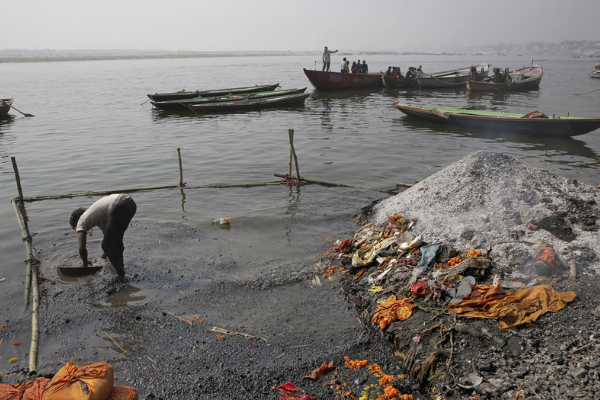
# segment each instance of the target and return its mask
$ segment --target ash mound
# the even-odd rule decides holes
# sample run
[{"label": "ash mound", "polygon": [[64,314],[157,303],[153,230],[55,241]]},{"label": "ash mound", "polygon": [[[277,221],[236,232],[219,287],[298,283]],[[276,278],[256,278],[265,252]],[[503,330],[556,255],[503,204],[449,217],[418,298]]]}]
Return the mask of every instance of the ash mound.
[{"label": "ash mound", "polygon": [[555,247],[566,263],[575,261],[580,271],[599,273],[600,242],[598,235],[600,208],[598,204],[599,191],[593,187],[522,163],[507,155],[485,151],[480,151],[463,158],[394,197],[386,199],[373,206],[370,222],[377,224],[384,222],[389,215],[404,214],[417,218],[415,228],[426,242],[447,242],[458,249],[492,247],[491,255],[500,273],[516,277],[529,272],[522,268],[534,258],[537,250],[533,243],[549,243]]}]

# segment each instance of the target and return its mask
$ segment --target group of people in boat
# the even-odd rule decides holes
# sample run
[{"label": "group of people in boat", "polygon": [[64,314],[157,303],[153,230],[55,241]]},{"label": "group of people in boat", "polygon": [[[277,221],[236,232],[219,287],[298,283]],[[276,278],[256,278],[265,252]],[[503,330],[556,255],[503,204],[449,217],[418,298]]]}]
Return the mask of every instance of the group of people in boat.
[{"label": "group of people in boat", "polygon": [[343,73],[364,74],[368,73],[368,65],[366,64],[366,60],[360,60],[353,62],[350,66],[350,61],[344,58],[341,64],[341,71],[339,71]]},{"label": "group of people in boat", "polygon": [[493,72],[492,81],[496,83],[511,83],[512,79],[510,75],[510,72],[508,68],[505,68],[503,72],[500,68],[493,68]]},{"label": "group of people in boat", "polygon": [[[351,66],[349,61],[344,57],[341,66],[341,73],[347,73],[364,74],[368,73],[368,66],[365,60],[360,60],[353,62]],[[330,55],[337,52],[339,50],[329,50],[327,46],[325,46],[322,58],[323,66],[322,71],[330,71],[331,56]]]},{"label": "group of people in boat", "polygon": [[409,67],[408,71],[404,74],[402,74],[400,67],[393,66],[389,66],[385,73],[386,76],[392,76],[390,77],[400,78],[411,79],[421,75],[425,75],[420,64],[418,68],[413,67]]},{"label": "group of people in boat", "polygon": [[[476,66],[471,66],[470,69],[470,80],[475,81],[483,81],[484,79],[488,79],[483,67],[482,67],[480,71],[478,71]],[[498,79],[502,80],[506,78],[502,78],[501,74],[501,72],[497,78]],[[507,68],[506,73],[508,76],[508,70]],[[510,77],[507,78],[510,79]],[[495,70],[497,69],[496,67]]]}]

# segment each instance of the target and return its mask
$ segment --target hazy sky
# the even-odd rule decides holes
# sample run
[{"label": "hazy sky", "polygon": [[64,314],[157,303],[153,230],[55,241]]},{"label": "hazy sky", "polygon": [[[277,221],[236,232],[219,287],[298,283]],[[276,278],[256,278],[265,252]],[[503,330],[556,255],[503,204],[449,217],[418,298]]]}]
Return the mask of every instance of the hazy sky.
[{"label": "hazy sky", "polygon": [[52,49],[63,50],[86,49],[111,49],[213,51],[262,50],[321,51],[325,44],[332,49],[374,51],[434,50],[462,44],[466,46],[483,44],[543,42],[552,43],[568,40],[600,40],[600,0],[510,0],[488,1],[454,0],[295,0],[43,0],[5,0],[1,6],[3,35],[0,49]]}]

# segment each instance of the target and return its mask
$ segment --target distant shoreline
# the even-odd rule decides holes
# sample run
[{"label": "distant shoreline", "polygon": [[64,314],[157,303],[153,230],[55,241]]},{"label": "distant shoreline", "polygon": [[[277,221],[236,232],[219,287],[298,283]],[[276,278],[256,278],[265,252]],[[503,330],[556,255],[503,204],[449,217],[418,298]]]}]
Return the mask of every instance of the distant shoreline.
[{"label": "distant shoreline", "polygon": [[[142,51],[120,52],[40,52],[4,53],[0,52],[0,63],[37,62],[70,61],[122,60],[135,59],[161,59],[184,58],[205,58],[228,57],[255,57],[278,56],[313,56],[320,59],[322,53],[319,51],[247,51],[213,52],[177,51],[168,52],[150,51]],[[385,51],[381,52],[351,51],[338,52],[339,55],[355,55],[366,56],[379,55],[440,55],[436,53],[406,52],[389,52]],[[450,55],[456,55],[459,53],[447,53]]]},{"label": "distant shoreline", "polygon": [[201,52],[185,51],[163,52],[137,52],[134,51],[130,52],[70,52],[26,53],[0,53],[0,63],[31,62],[68,61],[120,60],[135,59],[156,59],[179,58],[240,57],[288,56],[306,56],[311,55],[320,57],[321,52],[275,51],[246,51],[224,52]]}]

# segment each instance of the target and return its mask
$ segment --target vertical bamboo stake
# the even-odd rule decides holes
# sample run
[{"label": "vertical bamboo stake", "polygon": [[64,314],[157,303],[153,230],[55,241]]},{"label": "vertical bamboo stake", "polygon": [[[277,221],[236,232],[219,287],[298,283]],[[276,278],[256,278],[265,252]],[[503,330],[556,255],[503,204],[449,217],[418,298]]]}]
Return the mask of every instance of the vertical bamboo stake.
[{"label": "vertical bamboo stake", "polygon": [[293,130],[289,130],[288,133],[288,135],[290,143],[289,165],[288,168],[288,177],[290,177],[291,179],[292,173],[293,153],[292,149],[293,135]]},{"label": "vertical bamboo stake", "polygon": [[179,164],[180,182],[179,184],[181,188],[182,187],[184,186],[183,176],[182,167],[182,161],[181,157],[180,148],[177,148],[178,158]]},{"label": "vertical bamboo stake", "polygon": [[26,262],[27,266],[25,296],[26,304],[29,304],[30,296],[30,292],[33,291],[32,298],[32,335],[30,348],[29,367],[30,373],[36,374],[37,370],[37,360],[39,340],[39,298],[38,275],[37,267],[34,264],[35,258],[31,244],[32,240],[27,224],[21,212],[24,208],[22,201],[20,207],[15,203],[19,200],[13,199],[11,201],[15,210],[16,216],[22,232],[22,239],[25,244],[27,257]]},{"label": "vertical bamboo stake", "polygon": [[23,194],[21,185],[20,180],[20,178],[17,166],[15,157],[13,156],[11,159],[15,176],[16,182],[19,195],[19,199],[22,200],[23,198]]},{"label": "vertical bamboo stake", "polygon": [[35,265],[32,269],[32,278],[34,282],[33,287],[32,319],[32,326],[29,362],[29,374],[37,374],[37,364],[39,341],[39,296],[38,279],[37,268]]},{"label": "vertical bamboo stake", "polygon": [[28,229],[23,200],[23,193],[16,161],[16,158],[12,155],[11,160],[15,176],[19,197],[19,201],[18,208],[16,202],[12,201],[22,233],[22,240],[24,241],[26,248],[26,269],[25,292],[25,300],[26,304],[29,304],[31,285],[31,273],[33,260],[31,246],[31,236]]},{"label": "vertical bamboo stake", "polygon": [[289,128],[288,133],[289,137],[291,154],[293,155],[295,163],[296,168],[297,180],[300,181],[301,177],[299,171],[299,169],[297,157],[294,147],[293,142],[294,130]]},{"label": "vertical bamboo stake", "polygon": [[25,292],[25,301],[28,306],[30,300],[31,284],[32,280],[31,276],[32,272],[32,264],[34,259],[33,252],[31,247],[31,243],[32,239],[25,221],[22,216],[21,207],[25,208],[21,202],[21,206],[17,206],[15,198],[11,200],[16,214],[17,220],[20,226],[22,234],[22,241],[24,242],[26,249],[26,269]]}]

